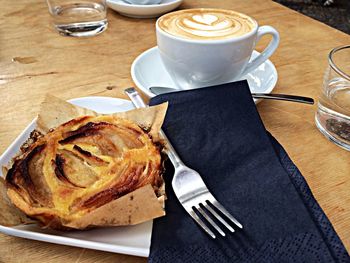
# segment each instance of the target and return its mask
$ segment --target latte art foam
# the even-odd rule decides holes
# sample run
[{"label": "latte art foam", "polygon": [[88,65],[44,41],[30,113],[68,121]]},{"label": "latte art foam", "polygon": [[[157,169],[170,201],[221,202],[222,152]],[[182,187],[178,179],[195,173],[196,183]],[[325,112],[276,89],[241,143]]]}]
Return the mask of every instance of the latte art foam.
[{"label": "latte art foam", "polygon": [[256,26],[256,22],[251,18],[243,14],[228,10],[214,9],[189,9],[170,13],[163,16],[158,20],[158,26],[164,31],[172,35],[188,39],[211,40],[227,39],[241,36],[251,32]]}]

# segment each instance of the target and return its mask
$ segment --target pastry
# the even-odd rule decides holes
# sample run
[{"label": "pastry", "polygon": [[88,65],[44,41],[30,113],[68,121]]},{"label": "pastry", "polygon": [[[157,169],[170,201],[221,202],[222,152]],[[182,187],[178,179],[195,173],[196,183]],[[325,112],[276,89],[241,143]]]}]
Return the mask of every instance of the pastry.
[{"label": "pastry", "polygon": [[[56,229],[81,228],[97,225],[103,225],[104,221],[100,218],[96,224],[90,222],[77,226],[74,223],[114,201],[136,190],[148,185],[152,186],[154,192],[158,197],[162,195],[161,189],[163,184],[162,175],[162,165],[161,144],[154,141],[147,128],[142,128],[131,120],[111,115],[102,115],[100,116],[83,116],[77,117],[51,130],[46,134],[36,138],[34,143],[28,146],[22,154],[15,158],[12,166],[8,171],[6,178],[7,194],[14,205],[30,217],[38,220],[42,226]],[[105,225],[119,225],[118,220],[106,220]]]}]

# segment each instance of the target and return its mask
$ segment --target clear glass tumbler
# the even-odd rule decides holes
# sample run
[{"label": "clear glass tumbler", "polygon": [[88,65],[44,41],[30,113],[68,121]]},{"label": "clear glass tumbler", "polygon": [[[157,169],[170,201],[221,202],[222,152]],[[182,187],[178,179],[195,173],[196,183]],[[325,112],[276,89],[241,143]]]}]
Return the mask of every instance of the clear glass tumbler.
[{"label": "clear glass tumbler", "polygon": [[55,27],[59,33],[64,35],[71,36],[79,37],[92,36],[96,35],[104,31],[107,27],[108,22],[106,16],[106,0],[46,0],[48,5],[49,10]]},{"label": "clear glass tumbler", "polygon": [[327,138],[345,149],[350,151],[350,45],[345,46],[341,46],[333,49],[330,53],[328,59],[328,66],[325,72],[322,91],[319,98],[318,107],[315,120],[318,128]]}]

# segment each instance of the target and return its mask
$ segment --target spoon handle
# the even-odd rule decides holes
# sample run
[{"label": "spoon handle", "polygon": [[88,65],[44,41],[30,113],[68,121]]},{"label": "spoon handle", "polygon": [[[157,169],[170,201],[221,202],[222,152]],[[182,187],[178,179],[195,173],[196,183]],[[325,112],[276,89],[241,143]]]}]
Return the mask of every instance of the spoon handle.
[{"label": "spoon handle", "polygon": [[[252,97],[258,99],[271,99],[288,101],[309,104],[314,104],[314,100],[313,99],[308,97],[291,95],[285,94],[278,94],[258,93],[252,93]],[[180,90],[176,89],[167,87],[150,87],[149,89],[153,94],[158,95],[171,92],[176,92]]]},{"label": "spoon handle", "polygon": [[272,94],[256,93],[252,93],[252,97],[258,99],[271,99],[288,101],[297,102],[308,104],[314,104],[314,100],[312,98],[308,97],[291,95],[283,94]]}]

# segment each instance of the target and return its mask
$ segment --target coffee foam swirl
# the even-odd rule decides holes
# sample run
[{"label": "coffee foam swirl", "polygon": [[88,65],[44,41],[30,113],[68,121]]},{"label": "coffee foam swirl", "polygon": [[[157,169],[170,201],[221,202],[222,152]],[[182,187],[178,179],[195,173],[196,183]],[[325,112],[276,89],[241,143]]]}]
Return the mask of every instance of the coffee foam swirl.
[{"label": "coffee foam swirl", "polygon": [[228,10],[214,9],[190,9],[186,10],[182,10],[165,15],[158,20],[158,24],[161,29],[169,34],[188,39],[214,40],[231,38],[241,36],[250,32],[254,29],[256,25],[253,19],[243,14]]}]

